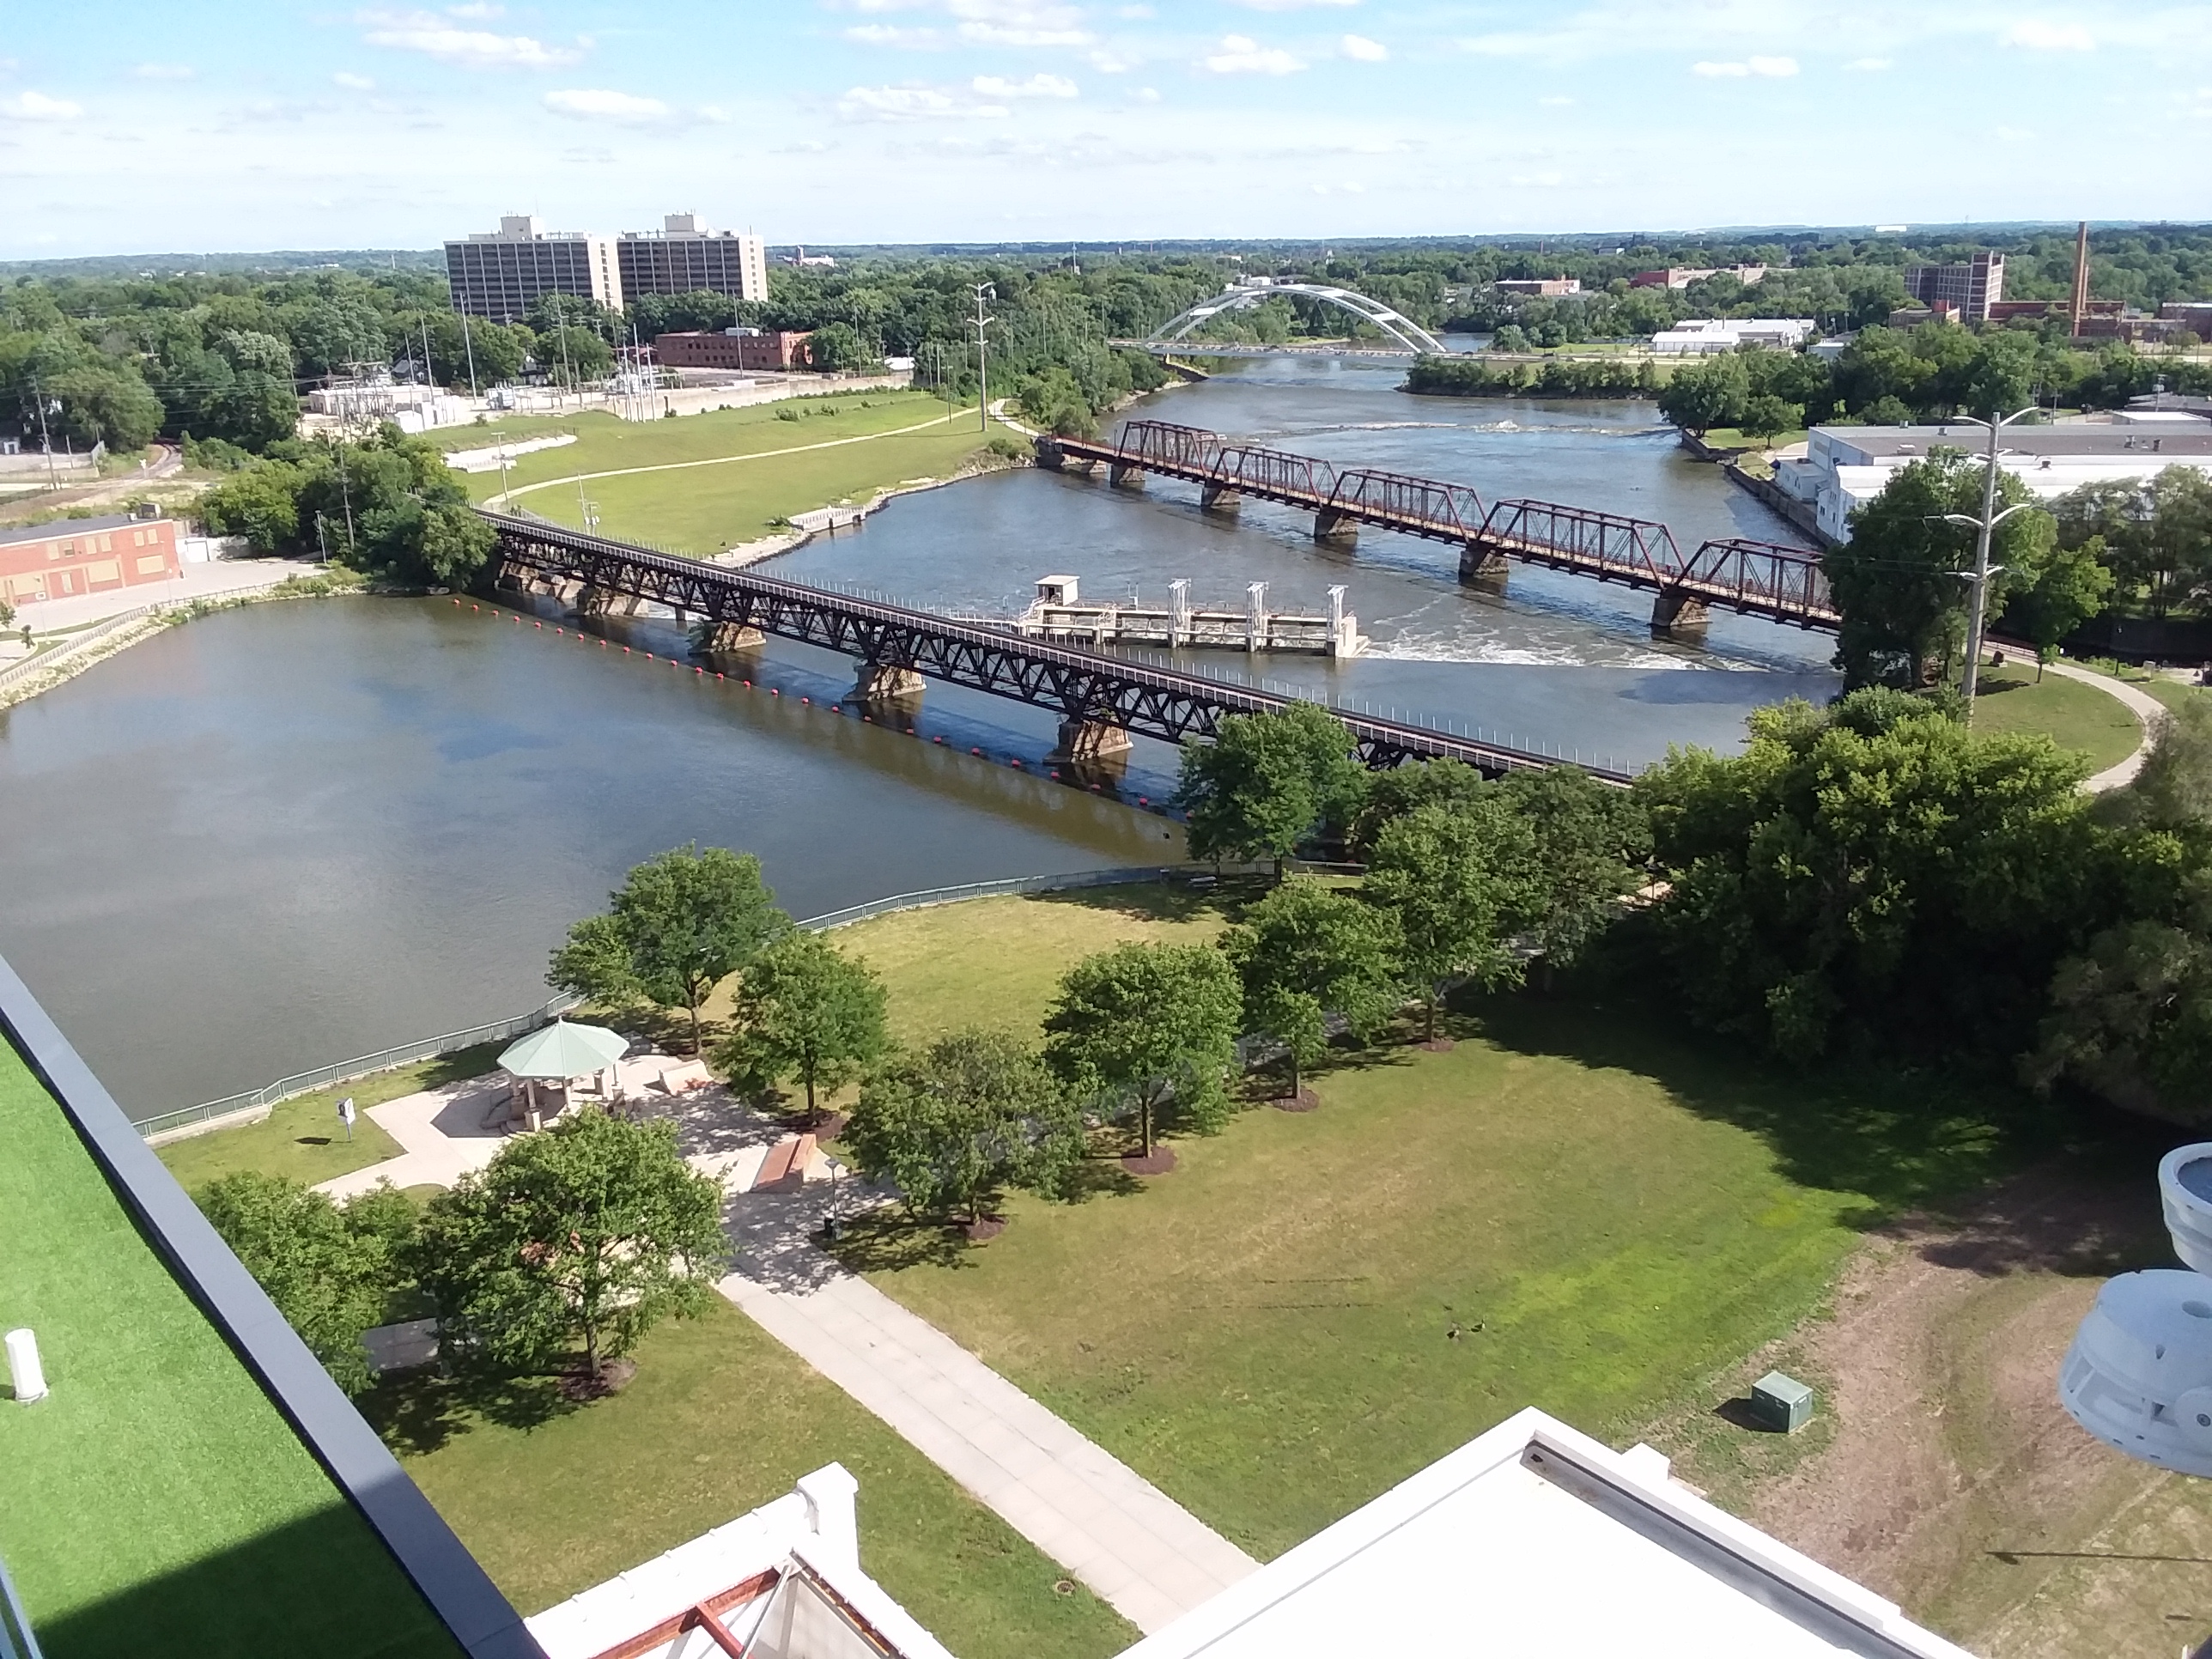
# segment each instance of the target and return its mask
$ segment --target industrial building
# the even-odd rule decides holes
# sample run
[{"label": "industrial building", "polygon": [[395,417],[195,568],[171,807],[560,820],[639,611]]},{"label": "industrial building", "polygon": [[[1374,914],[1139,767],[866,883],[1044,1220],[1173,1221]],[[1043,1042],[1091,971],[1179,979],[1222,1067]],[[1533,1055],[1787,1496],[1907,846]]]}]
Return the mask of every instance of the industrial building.
[{"label": "industrial building", "polygon": [[1811,319],[1711,319],[1686,320],[1652,336],[1652,350],[1660,355],[1721,355],[1747,345],[1789,349],[1802,344],[1814,331],[1815,323]]},{"label": "industrial building", "polygon": [[806,343],[811,331],[767,331],[742,327],[717,331],[681,331],[659,334],[652,343],[655,359],[662,368],[762,373],[788,372],[811,367]]},{"label": "industrial building", "polygon": [[625,233],[617,240],[617,251],[622,292],[629,299],[643,294],[674,295],[706,291],[747,302],[764,302],[769,296],[765,242],[756,234],[709,229],[695,212],[665,215],[663,229],[657,233]]},{"label": "industrial building", "polygon": [[111,591],[128,586],[162,582],[180,574],[177,521],[169,519],[140,520],[125,514],[60,520],[0,530],[0,596],[18,607],[47,599]]},{"label": "industrial building", "polygon": [[1671,267],[1634,273],[1629,279],[1631,286],[1682,290],[1691,283],[1720,275],[1734,276],[1744,287],[1757,285],[1764,280],[1768,267],[1756,264],[1741,264],[1719,268]]},{"label": "industrial building", "polygon": [[663,230],[614,236],[586,232],[546,232],[536,216],[502,216],[497,232],[475,234],[445,244],[451,298],[454,311],[502,323],[522,321],[535,301],[550,293],[585,296],[610,309],[621,309],[640,295],[714,292],[743,301],[763,301],[769,296],[765,245],[756,234],[712,231],[693,212],[665,215]]},{"label": "industrial building", "polygon": [[1990,307],[2003,300],[2004,255],[1984,250],[1964,264],[1907,266],[1902,277],[1908,295],[1921,304],[1970,323],[1986,323],[1990,319]]},{"label": "industrial building", "polygon": [[1496,292],[1534,297],[1559,297],[1580,294],[1582,286],[1579,279],[1563,276],[1546,279],[1500,279],[1492,284]]}]

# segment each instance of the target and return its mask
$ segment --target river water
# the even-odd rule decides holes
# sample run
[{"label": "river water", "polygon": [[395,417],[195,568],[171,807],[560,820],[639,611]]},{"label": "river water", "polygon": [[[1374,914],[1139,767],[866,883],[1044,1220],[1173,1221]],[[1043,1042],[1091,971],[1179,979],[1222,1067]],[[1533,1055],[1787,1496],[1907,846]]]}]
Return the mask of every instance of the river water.
[{"label": "river water", "polygon": [[[669,665],[673,632],[650,621],[619,625],[610,645],[447,600],[348,599],[251,607],[168,630],[0,717],[0,946],[130,1112],[140,1117],[258,1085],[282,1073],[520,1012],[543,1000],[545,954],[639,858],[690,840],[757,852],[782,904],[800,916],[885,895],[990,877],[1159,861],[1180,854],[1179,830],[1138,806],[1172,785],[1173,753],[1141,743],[1118,800],[1040,775],[1054,723],[1044,712],[933,684],[908,732],[829,708],[849,684],[848,664],[775,641],[749,663],[755,690]],[[1375,646],[1352,663],[1205,655],[1192,666],[1426,714],[1629,765],[1658,757],[1670,741],[1733,745],[1749,708],[1784,696],[1832,694],[1824,639],[1718,617],[1705,652],[1650,643],[1647,598],[1550,572],[1515,570],[1504,599],[1462,591],[1448,550],[1370,533],[1350,553],[1315,548],[1303,518],[1255,503],[1229,524],[1198,514],[1194,491],[1152,480],[1142,494],[1023,471],[898,500],[866,526],[775,562],[778,574],[867,587],[919,603],[1011,612],[1046,573],[1075,573],[1087,593],[1164,599],[1168,580],[1188,577],[1195,603],[1240,607],[1247,581],[1266,580],[1275,608],[1320,609],[1340,581]],[[1648,407],[1415,399],[1397,392],[1398,369],[1269,360],[1152,399],[1145,412],[1326,456],[1667,520],[1686,543],[1714,534],[1784,535],[1759,505],[1680,454]]]}]

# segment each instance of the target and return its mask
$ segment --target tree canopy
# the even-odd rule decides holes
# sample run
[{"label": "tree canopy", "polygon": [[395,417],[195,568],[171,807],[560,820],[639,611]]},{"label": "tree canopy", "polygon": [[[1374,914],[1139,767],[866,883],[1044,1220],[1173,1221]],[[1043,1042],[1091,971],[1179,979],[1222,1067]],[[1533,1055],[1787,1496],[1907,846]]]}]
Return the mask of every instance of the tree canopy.
[{"label": "tree canopy", "polygon": [[1297,1095],[1300,1073],[1321,1057],[1328,1041],[1327,1015],[1338,1015],[1355,1036],[1366,1040],[1384,1027],[1399,1006],[1402,981],[1400,958],[1402,942],[1392,914],[1316,880],[1293,877],[1248,910],[1242,923],[1224,934],[1220,944],[1241,977],[1247,1030],[1280,1041],[1290,1060],[1290,1093]]},{"label": "tree canopy", "polygon": [[1537,843],[1530,824],[1504,796],[1492,791],[1456,807],[1425,805],[1387,824],[1378,837],[1362,890],[1365,896],[1395,918],[1398,957],[1404,972],[1424,995],[1426,1036],[1435,1039],[1437,1001],[1448,981],[1469,977],[1487,988],[1519,981],[1524,970],[1510,938],[1534,918],[1538,908]]},{"label": "tree canopy", "polygon": [[1188,844],[1194,858],[1286,860],[1301,842],[1319,830],[1339,835],[1351,823],[1368,788],[1368,776],[1353,755],[1353,740],[1341,721],[1317,705],[1299,702],[1280,712],[1225,717],[1212,743],[1188,742],[1183,748],[1178,801],[1188,815]]},{"label": "tree canopy", "polygon": [[1134,1105],[1142,1154],[1152,1153],[1156,1124],[1165,1112],[1179,1125],[1205,1131],[1218,1127],[1227,1114],[1223,1080],[1233,1066],[1242,1008],[1241,987],[1227,960],[1213,946],[1132,943],[1088,957],[1066,972],[1046,1021],[1045,1061],[1069,1088],[1099,1104],[1110,1117]]},{"label": "tree canopy", "polygon": [[731,1034],[714,1053],[714,1062],[741,1085],[762,1090],[787,1077],[796,1076],[804,1087],[810,1121],[818,1115],[817,1091],[841,1088],[882,1055],[886,1046],[884,987],[864,963],[846,957],[819,933],[793,931],[769,942],[743,969],[732,1012]]}]

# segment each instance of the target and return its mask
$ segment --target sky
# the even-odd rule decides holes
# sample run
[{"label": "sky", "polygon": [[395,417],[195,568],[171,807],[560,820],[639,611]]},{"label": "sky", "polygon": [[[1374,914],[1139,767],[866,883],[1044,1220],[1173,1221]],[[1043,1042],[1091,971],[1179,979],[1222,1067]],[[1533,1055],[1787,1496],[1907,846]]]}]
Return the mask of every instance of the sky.
[{"label": "sky", "polygon": [[525,211],[557,229],[638,230],[679,210],[784,244],[1353,237],[2022,220],[2212,219],[2212,3],[1797,3],[1793,0],[1614,0],[1598,5],[1328,0],[658,0],[656,3],[291,4],[279,0],[114,0],[96,9],[17,4],[0,33],[0,259],[129,252],[434,246]]}]

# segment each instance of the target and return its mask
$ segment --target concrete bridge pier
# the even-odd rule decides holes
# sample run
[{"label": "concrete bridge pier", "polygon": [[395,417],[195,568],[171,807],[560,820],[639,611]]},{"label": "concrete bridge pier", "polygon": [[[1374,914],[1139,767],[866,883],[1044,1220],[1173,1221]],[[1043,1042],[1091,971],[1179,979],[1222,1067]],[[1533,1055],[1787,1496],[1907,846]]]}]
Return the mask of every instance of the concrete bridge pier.
[{"label": "concrete bridge pier", "polygon": [[1707,603],[1679,590],[1661,591],[1655,600],[1650,624],[1650,635],[1656,639],[1669,639],[1686,644],[1702,645],[1705,641],[1710,617]]},{"label": "concrete bridge pier", "polygon": [[1142,489],[1145,480],[1145,474],[1142,469],[1128,464],[1115,461],[1109,465],[1109,483],[1111,487],[1135,489]]},{"label": "concrete bridge pier", "polygon": [[721,622],[707,624],[702,648],[708,654],[734,653],[759,647],[765,644],[765,635],[759,629],[741,623]]},{"label": "concrete bridge pier", "polygon": [[920,699],[927,685],[923,677],[909,666],[894,663],[863,663],[859,666],[853,691],[847,701],[866,704],[908,702]]},{"label": "concrete bridge pier", "polygon": [[1331,509],[1323,509],[1316,514],[1312,538],[1316,543],[1348,549],[1356,544],[1358,532],[1358,522],[1348,515]]},{"label": "concrete bridge pier", "polygon": [[1459,580],[1462,584],[1492,592],[1503,592],[1507,585],[1510,571],[1510,560],[1501,552],[1471,544],[1463,549],[1459,565]]},{"label": "concrete bridge pier", "polygon": [[1241,506],[1241,497],[1234,488],[1216,483],[1208,483],[1202,486],[1200,504],[1201,511],[1231,515],[1237,514]]},{"label": "concrete bridge pier", "polygon": [[1056,744],[1047,758],[1048,764],[1118,771],[1123,769],[1134,743],[1127,729],[1103,721],[1077,717],[1065,720],[1060,724]]}]

